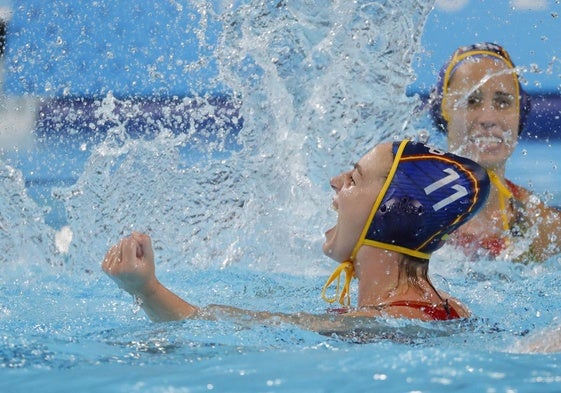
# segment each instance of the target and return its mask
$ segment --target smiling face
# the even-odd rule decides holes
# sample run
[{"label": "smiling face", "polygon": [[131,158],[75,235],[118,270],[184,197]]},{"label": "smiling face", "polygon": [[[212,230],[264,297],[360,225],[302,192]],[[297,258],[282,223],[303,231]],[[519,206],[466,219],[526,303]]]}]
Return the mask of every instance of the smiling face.
[{"label": "smiling face", "polygon": [[364,227],[376,199],[385,182],[393,161],[392,146],[389,142],[377,146],[362,157],[352,170],[342,173],[331,180],[330,184],[335,192],[333,200],[333,208],[338,212],[337,224],[326,232],[326,239],[323,246],[323,250],[326,255],[338,262],[343,262],[349,259]]},{"label": "smiling face", "polygon": [[454,72],[450,80],[443,105],[443,110],[448,116],[448,140],[449,148],[452,152],[469,157],[487,168],[503,170],[507,160],[513,152],[517,143],[520,114],[519,107],[517,79],[512,70],[503,61],[488,57],[474,57],[463,61]]}]

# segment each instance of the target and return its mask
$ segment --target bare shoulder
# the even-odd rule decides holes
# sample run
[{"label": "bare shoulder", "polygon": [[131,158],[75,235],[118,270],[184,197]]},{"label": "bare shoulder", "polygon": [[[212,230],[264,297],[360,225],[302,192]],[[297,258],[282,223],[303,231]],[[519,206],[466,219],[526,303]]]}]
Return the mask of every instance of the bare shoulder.
[{"label": "bare shoulder", "polygon": [[379,309],[372,307],[368,308],[353,309],[343,314],[342,315],[346,317],[367,317],[374,318],[378,317],[387,316],[387,313],[384,313]]}]

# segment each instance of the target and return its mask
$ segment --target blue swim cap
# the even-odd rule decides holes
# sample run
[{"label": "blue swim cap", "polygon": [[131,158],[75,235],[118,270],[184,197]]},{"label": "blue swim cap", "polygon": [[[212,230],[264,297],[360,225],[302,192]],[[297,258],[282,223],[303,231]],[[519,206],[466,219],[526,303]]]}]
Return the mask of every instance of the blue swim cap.
[{"label": "blue swim cap", "polygon": [[[443,111],[443,99],[447,91],[450,79],[457,68],[463,61],[469,58],[480,57],[490,57],[498,59],[504,62],[508,68],[515,70],[515,66],[509,54],[502,46],[492,43],[486,42],[460,47],[454,52],[448,61],[444,64],[439,73],[436,84],[431,93],[430,104],[430,113],[434,124],[438,130],[447,133],[448,120],[446,115]],[[514,71],[514,76],[517,83],[518,92],[519,116],[519,124],[518,135],[524,129],[531,107],[530,97],[522,88],[518,75]]]},{"label": "blue swim cap", "polygon": [[[349,259],[338,266],[323,287],[322,296],[327,302],[331,303],[338,299],[341,304],[350,306],[350,283],[354,275],[353,262],[361,246],[366,245],[398,252],[428,261],[432,252],[441,247],[449,234],[468,220],[484,205],[490,190],[490,179],[485,169],[473,161],[426,145],[405,140],[393,143],[392,148],[394,159],[388,176],[373,205],[365,225]],[[331,298],[326,295],[328,287],[337,281],[336,296]],[[342,273],[346,274],[344,284],[340,288],[340,278]]]},{"label": "blue swim cap", "polygon": [[[484,205],[490,190],[490,179],[485,169],[473,161],[423,144],[406,140],[392,144],[393,162],[386,180],[373,205],[365,225],[349,259],[338,266],[323,287],[322,296],[327,302],[331,303],[338,299],[341,304],[350,306],[350,283],[354,275],[353,262],[361,246],[366,245],[398,252],[428,261],[432,252],[441,247],[449,234],[468,220]],[[331,298],[326,295],[327,287],[337,281],[336,296]],[[344,284],[340,288],[340,278],[342,273],[346,274]]]},{"label": "blue swim cap", "polygon": [[468,220],[482,207],[488,196],[490,188],[490,179],[485,169],[473,161],[423,144],[406,140],[393,143],[392,149],[394,160],[386,181],[372,208],[368,219],[351,257],[352,261],[361,245],[367,245],[395,251],[419,258],[429,259],[430,254],[442,246],[447,236],[457,228]]}]

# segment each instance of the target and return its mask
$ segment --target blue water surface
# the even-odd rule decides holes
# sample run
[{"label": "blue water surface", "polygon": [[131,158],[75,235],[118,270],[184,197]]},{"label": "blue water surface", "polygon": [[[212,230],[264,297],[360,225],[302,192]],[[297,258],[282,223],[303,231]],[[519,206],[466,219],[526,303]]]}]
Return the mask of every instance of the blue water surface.
[{"label": "blue water surface", "polygon": [[[4,296],[12,299],[11,305],[3,306],[2,322],[4,329],[1,358],[2,391],[31,391],[59,392],[90,391],[117,392],[220,391],[231,392],[250,391],[271,392],[314,391],[320,392],[339,391],[350,392],[377,389],[390,392],[413,391],[558,391],[560,382],[559,354],[526,354],[512,351],[514,342],[556,315],[554,301],[559,293],[545,292],[545,286],[554,283],[552,272],[558,266],[546,265],[540,279],[546,285],[536,285],[537,277],[526,277],[531,269],[518,269],[520,275],[504,286],[498,279],[507,279],[478,272],[477,277],[451,278],[450,283],[456,293],[469,302],[478,320],[443,325],[402,321],[372,321],[372,334],[368,338],[325,336],[285,324],[270,326],[258,323],[188,321],[154,324],[135,311],[131,300],[97,272],[87,275],[76,272],[45,275],[39,285],[22,278],[4,286]],[[269,308],[290,312],[305,309],[320,312],[323,306],[318,301],[319,285],[324,277],[307,277],[278,274],[263,274],[233,268],[219,271],[200,271],[188,274],[164,273],[161,278],[181,294],[199,302],[220,301],[256,309]],[[470,296],[474,286],[486,297]],[[498,266],[504,272],[512,271],[509,265]],[[484,292],[492,282],[495,289]]]}]

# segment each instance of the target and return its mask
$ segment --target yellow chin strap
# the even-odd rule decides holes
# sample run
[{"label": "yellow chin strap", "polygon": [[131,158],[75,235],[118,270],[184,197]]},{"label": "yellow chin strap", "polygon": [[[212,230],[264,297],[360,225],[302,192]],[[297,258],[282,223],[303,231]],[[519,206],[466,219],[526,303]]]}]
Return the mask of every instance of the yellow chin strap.
[{"label": "yellow chin strap", "polygon": [[[322,297],[325,301],[329,303],[333,303],[338,300],[340,304],[350,308],[350,284],[354,275],[354,267],[352,261],[345,261],[338,266],[331,275],[324,286],[322,292]],[[326,292],[327,288],[336,280],[337,282],[336,287],[336,291],[335,296],[331,297],[332,298],[327,297]],[[340,287],[340,280],[343,273],[345,274],[345,279],[344,284],[342,290]]]},{"label": "yellow chin strap", "polygon": [[512,192],[504,185],[496,174],[491,170],[487,171],[492,184],[498,189],[499,193],[500,212],[501,214],[503,230],[508,232],[510,229],[510,223],[509,219],[507,215],[506,205],[507,201],[513,197]]}]

